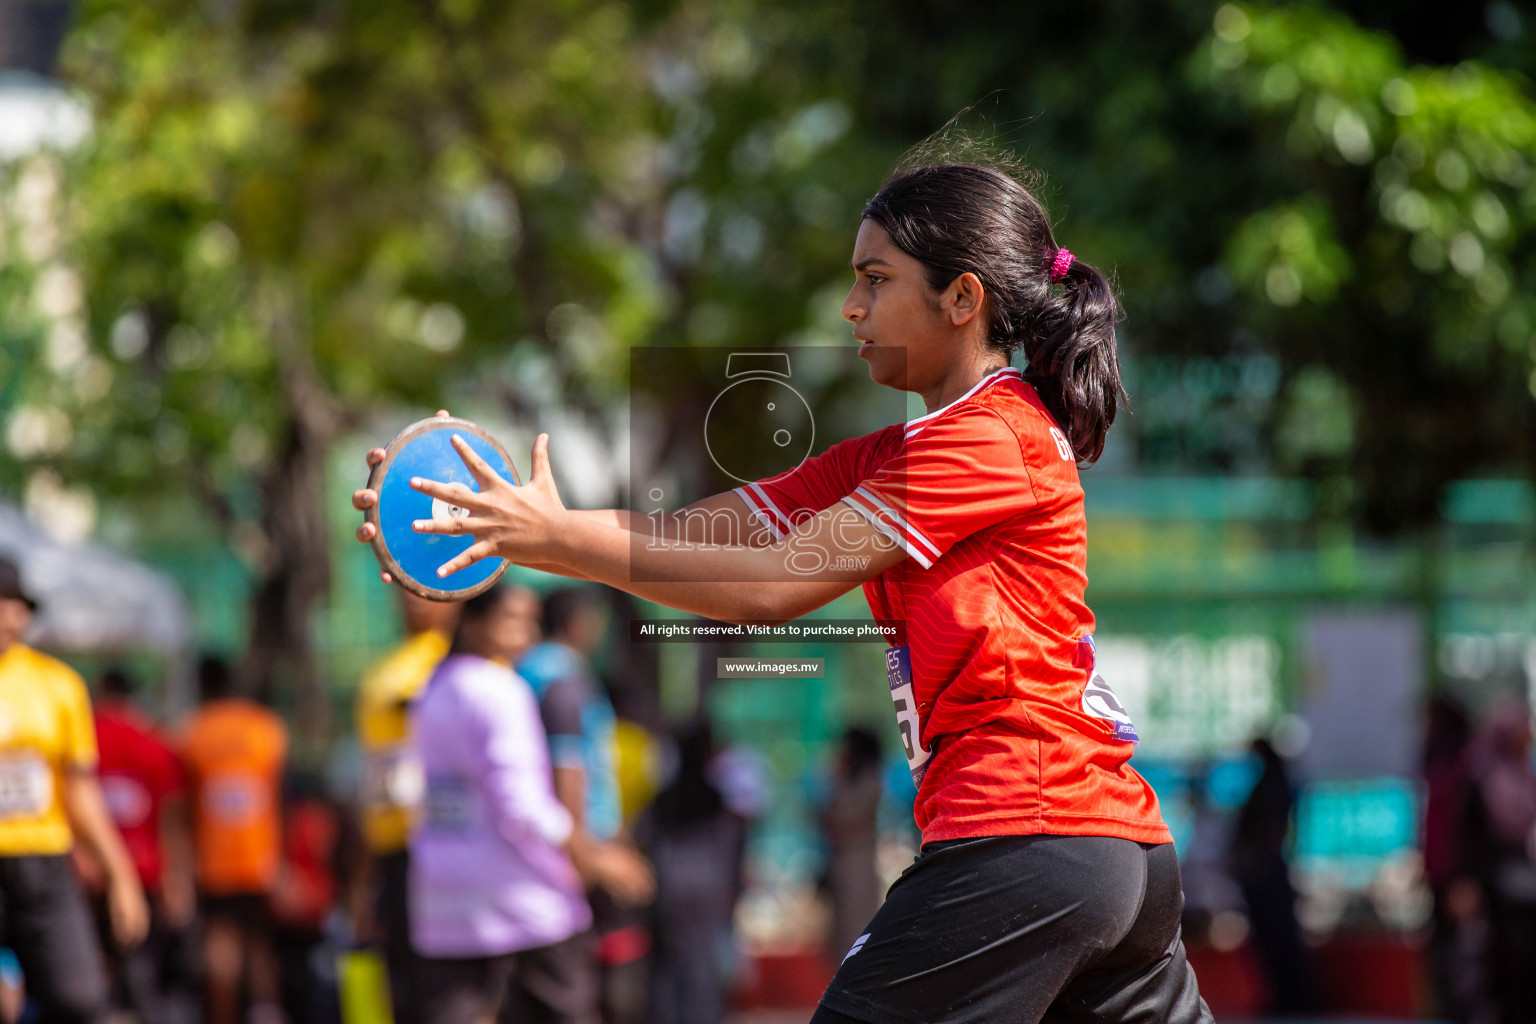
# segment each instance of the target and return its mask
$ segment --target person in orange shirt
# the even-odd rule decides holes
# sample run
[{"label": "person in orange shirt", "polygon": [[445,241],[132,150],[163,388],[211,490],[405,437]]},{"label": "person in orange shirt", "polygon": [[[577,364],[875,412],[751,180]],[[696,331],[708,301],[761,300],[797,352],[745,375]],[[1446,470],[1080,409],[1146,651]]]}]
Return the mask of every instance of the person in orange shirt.
[{"label": "person in orange shirt", "polygon": [[193,812],[196,871],[204,922],[207,1024],[242,1024],[242,989],[249,995],[251,1024],[276,1024],[284,1019],[278,1004],[280,988],[272,945],[269,900],[281,867],[281,778],[287,751],[287,730],[275,713],[236,692],[228,667],[217,658],[204,658],[199,667],[201,706],[187,726],[183,749]]},{"label": "person in orange shirt", "polygon": [[76,840],[104,871],[105,893],[113,937],[125,948],[138,944],[148,929],[149,913],[137,872],[108,813],[96,772],[98,754],[86,684],[72,668],[20,642],[38,605],[22,587],[18,566],[0,557],[0,944],[13,950],[23,972],[28,995],[36,1000],[41,1024],[99,1024],[108,1012],[107,980],[89,910],[69,864]]}]

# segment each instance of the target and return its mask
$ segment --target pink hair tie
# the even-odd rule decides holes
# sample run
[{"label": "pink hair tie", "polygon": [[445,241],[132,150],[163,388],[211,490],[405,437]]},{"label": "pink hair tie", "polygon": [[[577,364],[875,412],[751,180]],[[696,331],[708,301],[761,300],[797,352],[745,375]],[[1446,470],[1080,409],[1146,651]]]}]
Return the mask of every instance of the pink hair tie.
[{"label": "pink hair tie", "polygon": [[1062,280],[1066,275],[1075,258],[1066,248],[1059,248],[1056,252],[1050,270],[1050,279],[1053,283]]}]

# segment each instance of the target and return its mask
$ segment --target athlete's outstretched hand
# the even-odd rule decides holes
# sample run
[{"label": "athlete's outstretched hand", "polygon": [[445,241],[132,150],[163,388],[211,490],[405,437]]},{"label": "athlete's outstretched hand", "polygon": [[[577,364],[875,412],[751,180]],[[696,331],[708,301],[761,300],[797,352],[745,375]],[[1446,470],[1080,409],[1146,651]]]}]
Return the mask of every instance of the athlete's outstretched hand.
[{"label": "athlete's outstretched hand", "polygon": [[[359,511],[366,511],[377,503],[378,493],[370,488],[355,490],[352,500],[353,507]],[[365,459],[370,471],[384,460],[386,453],[385,448],[373,448],[366,453]],[[372,523],[365,522],[356,530],[356,540],[366,543],[371,541],[376,531]],[[392,576],[386,571],[381,571],[381,580],[386,583],[392,583]],[[447,410],[438,410],[436,417],[447,417],[451,414]]]},{"label": "athlete's outstretched hand", "polygon": [[477,542],[437,570],[440,577],[456,572],[485,557],[499,557],[522,563],[545,561],[566,511],[555,486],[548,458],[548,434],[540,434],[533,445],[530,477],[522,487],[503,479],[457,434],[451,440],[479,487],[478,493],[463,484],[412,478],[411,486],[422,493],[469,511],[465,518],[416,520],[412,526],[417,532],[455,536],[473,535]]}]

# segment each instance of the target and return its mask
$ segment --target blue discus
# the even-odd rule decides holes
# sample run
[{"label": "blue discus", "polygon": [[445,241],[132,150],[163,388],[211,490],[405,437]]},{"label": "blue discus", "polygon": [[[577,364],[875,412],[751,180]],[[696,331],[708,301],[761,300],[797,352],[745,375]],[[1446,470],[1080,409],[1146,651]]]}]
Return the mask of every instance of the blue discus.
[{"label": "blue discus", "polygon": [[410,487],[411,478],[463,484],[478,492],[479,486],[450,441],[456,433],[501,476],[514,484],[520,484],[508,454],[488,432],[470,421],[452,417],[433,417],[408,426],[387,446],[384,460],[371,472],[367,486],[378,493],[378,501],[364,516],[376,529],[371,544],[381,566],[405,589],[424,598],[440,601],[463,601],[493,586],[508,566],[503,558],[486,558],[445,577],[439,577],[436,570],[474,544],[474,537],[419,533],[411,527],[415,520],[461,518],[469,511],[430,497]]}]

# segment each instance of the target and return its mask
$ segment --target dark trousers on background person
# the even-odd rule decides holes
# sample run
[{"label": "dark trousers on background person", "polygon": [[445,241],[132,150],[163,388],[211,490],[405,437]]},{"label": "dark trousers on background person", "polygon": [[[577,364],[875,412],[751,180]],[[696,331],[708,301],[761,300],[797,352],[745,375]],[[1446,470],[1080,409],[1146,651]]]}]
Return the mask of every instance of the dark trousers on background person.
[{"label": "dark trousers on background person", "polygon": [[593,889],[588,892],[592,913],[599,1007],[603,1024],[642,1024],[646,1018],[651,937],[646,914],[638,909],[621,905],[604,889]]},{"label": "dark trousers on background person", "polygon": [[419,988],[419,1006],[424,1024],[478,1024],[497,1019],[503,1024],[601,1024],[597,1008],[598,982],[592,934],[588,932],[552,945],[495,956],[460,958],[421,958],[415,970]]},{"label": "dark trousers on background person", "polygon": [[38,1024],[102,1024],[110,1010],[107,975],[88,903],[74,876],[67,855],[0,857],[0,945],[12,949],[21,965],[28,997],[36,1002],[39,1011]]},{"label": "dark trousers on background person", "polygon": [[109,982],[110,1000],[112,1007],[129,1011],[146,1024],[190,1024],[197,1019],[195,970],[185,965],[187,931],[168,929],[158,908],[153,910],[150,929],[144,941],[132,950],[115,949],[107,900],[103,894],[94,894],[91,903],[98,940],[103,953]]},{"label": "dark trousers on background person", "polygon": [[1485,949],[1488,987],[1496,1024],[1529,1024],[1536,1019],[1536,904],[1500,896],[1489,900],[1487,941]]},{"label": "dark trousers on background person", "polygon": [[376,913],[383,936],[383,955],[386,967],[394,1024],[423,1024],[421,964],[422,959],[411,946],[408,881],[409,877],[409,853],[403,850],[377,858],[378,883]]},{"label": "dark trousers on background person", "polygon": [[1282,1014],[1306,1014],[1316,1012],[1318,1001],[1312,968],[1296,914],[1296,893],[1290,881],[1288,866],[1281,857],[1253,857],[1240,862],[1236,870],[1237,880],[1249,912],[1253,942],[1268,981],[1270,1012]]}]

